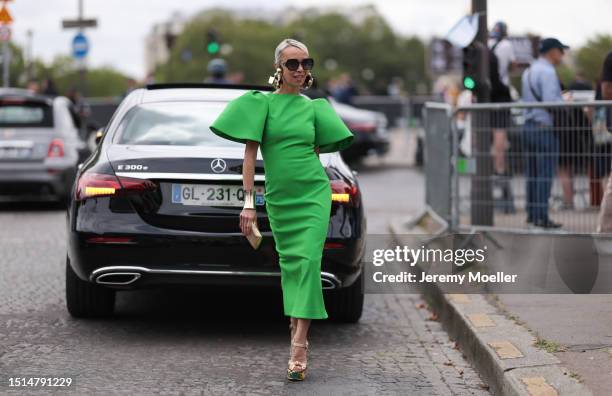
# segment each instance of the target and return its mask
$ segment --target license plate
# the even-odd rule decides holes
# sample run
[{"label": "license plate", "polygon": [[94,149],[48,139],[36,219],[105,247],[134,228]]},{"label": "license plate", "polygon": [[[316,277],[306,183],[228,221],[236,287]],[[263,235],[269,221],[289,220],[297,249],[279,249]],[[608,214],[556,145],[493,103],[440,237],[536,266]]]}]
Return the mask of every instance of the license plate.
[{"label": "license plate", "polygon": [[27,158],[31,156],[31,148],[8,147],[0,148],[0,158],[5,159],[18,159]]},{"label": "license plate", "polygon": [[[172,183],[172,203],[185,205],[242,207],[244,204],[244,191],[242,186],[213,184],[178,184]],[[255,196],[255,205],[259,206],[264,205],[264,186],[254,186]]]}]

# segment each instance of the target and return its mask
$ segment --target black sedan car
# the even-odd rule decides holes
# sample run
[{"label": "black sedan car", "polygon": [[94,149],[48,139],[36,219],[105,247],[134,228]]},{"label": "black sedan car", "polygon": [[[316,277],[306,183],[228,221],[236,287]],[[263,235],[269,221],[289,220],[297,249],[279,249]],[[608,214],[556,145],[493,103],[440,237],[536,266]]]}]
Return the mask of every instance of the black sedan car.
[{"label": "black sedan car", "polygon": [[[251,89],[268,90],[260,87],[182,84],[178,85],[152,85],[133,91],[122,101],[100,138],[95,152],[79,167],[67,216],[66,298],[68,311],[75,317],[103,316],[113,314],[116,291],[170,285],[256,285],[280,288],[280,269],[264,201],[264,168],[260,150],[257,155],[255,182],[258,225],[265,239],[256,251],[239,230],[239,216],[243,205],[242,172],[244,145],[215,136],[208,127],[230,100]],[[359,185],[354,175],[338,153],[320,154],[320,160],[329,177],[332,191],[332,211],[321,267],[321,280],[330,319],[348,322],[358,321],[361,315],[364,295],[362,270],[365,247],[366,222]]]}]

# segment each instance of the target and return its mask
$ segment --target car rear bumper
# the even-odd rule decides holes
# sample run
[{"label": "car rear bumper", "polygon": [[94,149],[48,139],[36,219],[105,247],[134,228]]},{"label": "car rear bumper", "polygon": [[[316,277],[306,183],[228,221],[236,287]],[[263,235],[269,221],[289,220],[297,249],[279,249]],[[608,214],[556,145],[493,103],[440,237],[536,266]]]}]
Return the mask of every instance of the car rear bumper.
[{"label": "car rear bumper", "polygon": [[[181,284],[238,285],[280,287],[280,279],[281,273],[277,271],[224,270],[204,269],[160,269],[135,266],[109,266],[99,268],[93,271],[88,278],[90,282],[118,289],[131,289],[135,287],[142,288],[150,286]],[[322,289],[336,289],[342,287],[342,280],[332,273],[321,270]]]},{"label": "car rear bumper", "polygon": [[7,197],[22,197],[26,196],[34,198],[43,197],[47,195],[64,196],[69,195],[76,172],[74,165],[64,164],[60,164],[57,166],[50,166],[42,164],[0,164],[0,196]]},{"label": "car rear bumper", "polygon": [[[253,249],[242,235],[177,236],[157,235],[138,236],[128,243],[91,243],[100,235],[70,231],[68,253],[73,270],[81,279],[118,289],[136,289],[167,285],[199,284],[204,285],[244,285],[280,287],[280,268],[278,262],[278,257],[271,232],[263,232],[264,240],[257,250]],[[359,239],[346,240],[344,247],[336,247],[324,250],[321,266],[322,285],[324,289],[335,289],[351,285],[360,273],[362,264],[361,260],[363,240]]]}]

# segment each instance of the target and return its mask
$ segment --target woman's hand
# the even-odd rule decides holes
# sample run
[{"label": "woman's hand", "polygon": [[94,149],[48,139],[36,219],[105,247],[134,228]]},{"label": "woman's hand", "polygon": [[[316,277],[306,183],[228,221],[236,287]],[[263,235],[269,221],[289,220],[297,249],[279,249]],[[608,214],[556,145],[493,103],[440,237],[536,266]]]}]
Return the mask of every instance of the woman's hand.
[{"label": "woman's hand", "polygon": [[242,233],[246,236],[252,232],[251,225],[252,222],[256,221],[256,209],[250,209],[246,208],[241,211],[240,217],[240,226]]}]

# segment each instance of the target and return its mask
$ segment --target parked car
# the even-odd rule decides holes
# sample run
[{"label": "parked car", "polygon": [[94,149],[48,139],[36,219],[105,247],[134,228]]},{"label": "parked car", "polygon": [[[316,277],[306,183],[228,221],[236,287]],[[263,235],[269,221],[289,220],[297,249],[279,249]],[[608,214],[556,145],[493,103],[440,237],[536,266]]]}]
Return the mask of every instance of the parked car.
[{"label": "parked car", "polygon": [[0,92],[0,197],[4,200],[58,200],[64,202],[68,201],[79,161],[89,155],[86,143],[80,138],[70,111],[70,101],[65,97],[59,96],[54,98],[42,95],[33,94],[26,90],[11,88],[2,88]]},{"label": "parked car", "polygon": [[[239,229],[239,215],[243,207],[242,170],[244,145],[220,138],[209,130],[209,125],[221,112],[229,101],[252,89],[269,90],[265,88],[244,86],[222,87],[209,84],[151,85],[131,92],[118,107],[101,137],[95,152],[79,169],[69,209],[67,234],[66,281],[67,308],[72,315],[78,317],[109,315],[113,312],[116,291],[170,285],[196,284],[249,285],[280,288],[280,269],[264,201],[265,174],[260,150],[257,155],[255,179],[257,222],[264,239],[258,250],[254,251]],[[321,266],[321,280],[330,319],[352,322],[360,319],[363,303],[363,256],[365,252],[366,223],[359,184],[354,174],[338,153],[322,153],[319,158],[329,178],[333,196],[330,224]],[[212,192],[203,200],[188,199],[202,192]]]},{"label": "parked car", "polygon": [[[385,115],[381,112],[362,109],[339,102],[330,96],[326,98],[332,105],[334,109],[347,126],[355,136],[353,144],[341,152],[342,158],[349,163],[353,163],[371,154],[379,155],[383,155],[389,151],[389,137],[387,127],[388,121]],[[304,95],[309,95],[307,90]]]}]

